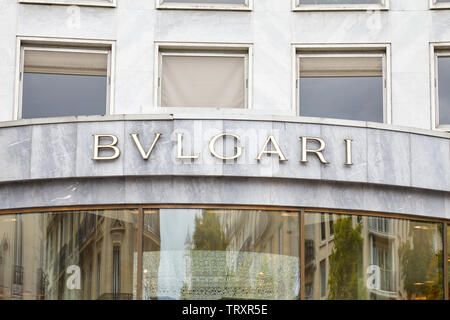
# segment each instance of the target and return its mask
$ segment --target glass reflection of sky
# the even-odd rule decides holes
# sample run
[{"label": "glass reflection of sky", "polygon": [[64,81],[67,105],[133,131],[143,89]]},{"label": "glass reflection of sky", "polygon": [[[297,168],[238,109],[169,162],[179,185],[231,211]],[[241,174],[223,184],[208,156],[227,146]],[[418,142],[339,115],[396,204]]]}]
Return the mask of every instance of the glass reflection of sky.
[{"label": "glass reflection of sky", "polygon": [[179,299],[183,282],[183,277],[185,268],[184,257],[184,247],[187,234],[189,230],[191,238],[195,227],[195,215],[201,215],[202,210],[198,209],[160,209],[160,216],[161,251],[158,275],[158,281],[159,285],[158,292],[158,296],[164,297],[164,293],[160,292],[161,288],[167,287],[178,288],[175,292],[180,293],[175,297],[169,297]]}]

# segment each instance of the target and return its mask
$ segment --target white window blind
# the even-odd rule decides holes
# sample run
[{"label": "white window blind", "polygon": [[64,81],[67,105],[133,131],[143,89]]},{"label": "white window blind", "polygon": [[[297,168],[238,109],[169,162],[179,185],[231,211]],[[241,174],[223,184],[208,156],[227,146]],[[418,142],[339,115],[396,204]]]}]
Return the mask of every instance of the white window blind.
[{"label": "white window blind", "polygon": [[24,72],[37,73],[67,74],[82,75],[89,75],[106,76],[108,67],[108,54],[79,52],[61,51],[37,50],[32,50],[25,50],[24,63]]},{"label": "white window blind", "polygon": [[242,108],[246,107],[245,98],[246,94],[245,83],[245,67],[246,69],[245,57],[241,56],[205,56],[183,55],[162,55],[161,94],[161,107],[168,107]]},{"label": "white window blind", "polygon": [[300,78],[311,77],[378,77],[382,76],[382,57],[301,57],[300,62]]},{"label": "white window blind", "polygon": [[246,0],[163,0],[162,3],[180,3],[199,4],[246,4]]}]

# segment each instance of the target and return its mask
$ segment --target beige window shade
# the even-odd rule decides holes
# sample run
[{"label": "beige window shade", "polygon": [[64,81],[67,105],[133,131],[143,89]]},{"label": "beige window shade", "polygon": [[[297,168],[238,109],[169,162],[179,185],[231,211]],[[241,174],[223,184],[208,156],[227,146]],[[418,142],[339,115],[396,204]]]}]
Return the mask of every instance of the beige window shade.
[{"label": "beige window shade", "polygon": [[65,74],[84,75],[88,75],[107,76],[108,58],[107,54],[95,53],[73,52],[52,51],[40,50],[25,50],[24,57],[24,72],[37,73]]},{"label": "beige window shade", "polygon": [[300,78],[311,77],[377,77],[382,76],[382,57],[300,57]]},{"label": "beige window shade", "polygon": [[192,56],[162,55],[161,104],[162,107],[205,107],[228,108],[245,108],[245,57],[205,56]]}]

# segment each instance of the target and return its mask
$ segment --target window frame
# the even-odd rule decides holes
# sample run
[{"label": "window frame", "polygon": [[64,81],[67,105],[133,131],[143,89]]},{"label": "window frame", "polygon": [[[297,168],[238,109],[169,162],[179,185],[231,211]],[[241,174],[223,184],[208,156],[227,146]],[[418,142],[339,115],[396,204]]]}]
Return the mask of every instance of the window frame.
[{"label": "window frame", "polygon": [[390,44],[362,44],[358,45],[350,44],[322,45],[312,44],[303,44],[299,45],[293,44],[292,47],[293,64],[292,93],[292,98],[293,104],[292,109],[294,114],[298,117],[306,119],[316,118],[321,119],[332,119],[336,121],[353,122],[351,123],[360,122],[380,123],[381,122],[354,120],[350,119],[327,118],[323,117],[309,117],[301,115],[300,94],[300,59],[303,57],[382,57],[383,97],[383,124],[392,124],[391,93],[391,73],[390,50]]},{"label": "window frame", "polygon": [[117,5],[117,0],[19,0],[19,3],[24,4],[41,4],[68,5],[89,6],[104,7],[108,7],[115,8]]},{"label": "window frame", "polygon": [[292,0],[292,11],[354,11],[377,10],[389,10],[390,6],[390,0],[380,0],[382,4],[301,4],[300,1],[302,0]]},{"label": "window frame", "polygon": [[[208,112],[220,110],[219,112],[226,110],[229,112],[237,112],[241,113],[252,109],[252,44],[228,44],[188,43],[156,43],[155,48],[155,61],[156,71],[154,74],[154,108],[157,112],[166,111],[171,113],[174,112]],[[221,108],[213,107],[209,108],[201,107],[162,107],[161,102],[162,76],[163,72],[162,67],[162,60],[163,56],[197,56],[210,57],[214,56],[223,57],[244,57],[244,82],[245,86],[244,90],[245,94],[244,98],[245,106],[242,108]],[[247,53],[243,53],[240,51],[247,51]]]},{"label": "window frame", "polygon": [[[115,77],[115,69],[114,65],[115,57],[115,41],[88,41],[72,40],[68,39],[60,40],[41,38],[34,38],[18,37],[17,42],[17,53],[15,89],[15,97],[13,120],[22,120],[23,79],[25,51],[37,51],[60,52],[90,53],[105,54],[107,57],[107,73],[106,75],[107,81],[105,115],[109,115],[113,114],[114,107]],[[60,118],[64,117],[55,116],[49,118]],[[86,117],[81,115],[75,117]]]},{"label": "window frame", "polygon": [[237,11],[253,11],[253,0],[245,0],[245,5],[235,4],[227,4],[215,3],[217,4],[212,3],[208,4],[209,3],[168,3],[163,0],[155,0],[155,8],[158,9],[184,10],[214,10]]},{"label": "window frame", "polygon": [[429,8],[432,9],[450,9],[450,1],[446,3],[439,3],[435,1],[437,0],[429,0]]},{"label": "window frame", "polygon": [[444,44],[439,44],[431,43],[431,50],[430,54],[431,60],[430,64],[431,66],[430,71],[431,69],[430,81],[432,102],[431,115],[431,126],[433,130],[438,130],[448,132],[450,132],[450,123],[446,124],[440,124],[439,119],[439,81],[438,58],[441,57],[450,57],[450,43],[446,45]]}]

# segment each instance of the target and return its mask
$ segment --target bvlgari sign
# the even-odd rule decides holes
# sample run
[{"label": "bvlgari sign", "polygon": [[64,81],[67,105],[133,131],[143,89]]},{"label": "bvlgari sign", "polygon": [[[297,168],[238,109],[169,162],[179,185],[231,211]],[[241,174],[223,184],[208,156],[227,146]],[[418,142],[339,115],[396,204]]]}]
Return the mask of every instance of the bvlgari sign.
[{"label": "bvlgari sign", "polygon": [[[235,160],[242,156],[244,151],[241,145],[241,136],[231,133],[221,133],[212,137],[209,141],[208,147],[210,152],[213,157],[223,160]],[[98,161],[104,161],[113,160],[119,158],[121,154],[121,149],[117,146],[119,141],[117,136],[112,134],[94,134],[93,160]],[[314,156],[318,158],[322,164],[326,164],[330,163],[324,157],[323,152],[326,147],[326,143],[324,139],[316,137],[299,136],[299,145],[301,152],[300,162],[304,163],[308,163],[308,156]],[[260,161],[263,156],[274,155],[278,156],[280,162],[288,160],[275,137],[269,134],[264,144],[260,148],[259,153],[255,154],[256,160]],[[162,133],[155,133],[155,136],[150,146],[143,146],[138,133],[130,133],[130,138],[134,143],[139,153],[143,160],[150,160],[152,152],[162,138]],[[235,141],[235,150],[234,154],[222,154],[216,149],[216,145],[219,139],[224,139],[231,136]],[[176,155],[176,159],[190,159],[194,161],[199,158],[200,154],[183,154],[183,133],[176,133],[177,150]],[[345,145],[345,165],[353,165],[352,158],[352,139],[344,139]],[[107,155],[100,155],[101,151],[109,151]],[[318,146],[313,148],[309,145],[313,142]]]}]

